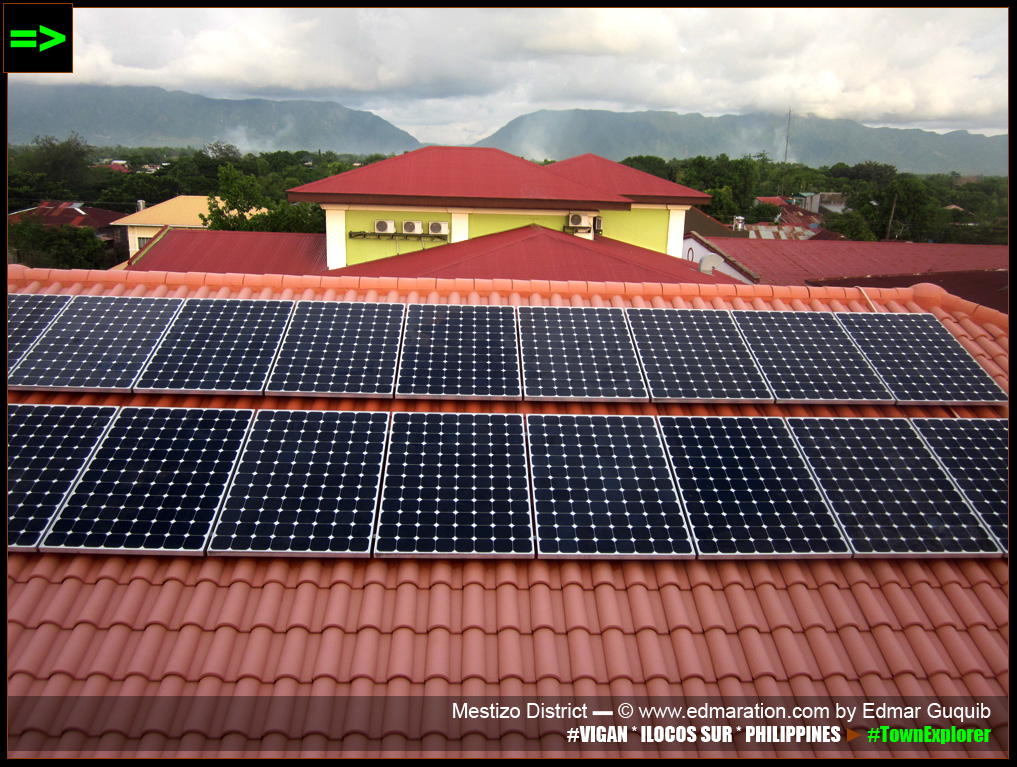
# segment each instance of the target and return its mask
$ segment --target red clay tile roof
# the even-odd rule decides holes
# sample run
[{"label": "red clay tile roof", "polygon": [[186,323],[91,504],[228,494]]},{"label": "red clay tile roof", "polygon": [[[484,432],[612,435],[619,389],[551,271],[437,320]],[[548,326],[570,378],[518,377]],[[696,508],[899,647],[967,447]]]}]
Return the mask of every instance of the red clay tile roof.
[{"label": "red clay tile roof", "polygon": [[291,189],[287,192],[290,202],[346,203],[530,208],[629,209],[630,200],[589,184],[577,182],[549,172],[543,167],[497,149],[434,146],[424,148]]},{"label": "red clay tile roof", "polygon": [[242,271],[251,274],[277,274],[298,275],[319,273],[327,269],[325,234],[208,231],[203,229],[168,229],[136,255],[126,269],[130,271],[188,272],[226,273]]},{"label": "red clay tile roof", "polygon": [[1008,269],[1008,246],[994,245],[969,245],[890,242],[881,243],[842,241],[731,239],[713,239],[706,237],[705,242],[723,252],[727,259],[760,275],[761,282],[782,285],[803,285],[808,280],[835,279],[876,275],[923,274],[947,271]]},{"label": "red clay tile roof", "polygon": [[[8,556],[8,694],[35,722],[16,727],[8,741],[9,754],[25,756],[406,756],[573,756],[580,752],[552,731],[509,734],[489,745],[477,729],[451,745],[426,727],[422,738],[407,737],[414,720],[398,713],[412,695],[440,702],[447,696],[554,698],[724,696],[863,697],[874,702],[901,696],[1008,698],[1008,566],[1004,560],[869,559],[734,562],[730,561],[532,562],[149,557],[19,554]],[[1008,317],[926,285],[894,289],[352,277],[39,270],[8,266],[8,292],[511,304],[652,306],[807,311],[929,311],[937,316],[1008,390]],[[26,392],[12,391],[9,402],[310,409],[364,409],[631,414],[1006,417],[1008,408],[492,402]],[[125,718],[94,734],[86,728],[46,734],[52,708],[74,700],[91,728],[96,702],[125,701]],[[342,741],[328,740],[318,711],[348,697],[356,701],[355,730]],[[739,742],[722,753],[697,744],[683,755],[789,756],[822,752]],[[863,739],[839,746],[838,754],[863,756],[944,755],[930,746],[868,746]],[[143,719],[136,707],[156,696],[165,708],[147,731],[127,726]],[[583,756],[633,754],[607,744],[582,747]],[[1007,749],[1005,722],[993,726],[997,754]],[[665,744],[640,754],[674,755]]]},{"label": "red clay tile roof", "polygon": [[76,202],[65,202],[45,201],[40,203],[37,207],[9,214],[8,219],[9,223],[14,223],[26,216],[35,216],[40,218],[46,226],[55,226],[70,225],[80,227],[86,226],[97,230],[111,226],[114,221],[123,217],[122,213],[107,210],[84,205]]},{"label": "red clay tile roof", "polygon": [[334,276],[410,277],[495,279],[580,280],[603,282],[679,282],[720,284],[736,284],[736,280],[718,272],[708,275],[701,272],[690,262],[609,238],[599,237],[594,241],[535,225],[525,227],[333,270],[325,273]]},{"label": "red clay tile roof", "polygon": [[634,201],[647,203],[708,204],[713,197],[707,194],[593,154],[588,153],[544,166],[546,170],[570,179],[599,187],[608,191],[625,196]]}]

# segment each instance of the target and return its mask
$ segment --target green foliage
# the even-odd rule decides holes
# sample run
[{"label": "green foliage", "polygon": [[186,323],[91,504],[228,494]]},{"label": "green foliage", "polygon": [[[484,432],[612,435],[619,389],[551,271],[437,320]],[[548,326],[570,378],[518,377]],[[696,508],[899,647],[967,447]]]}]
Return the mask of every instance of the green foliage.
[{"label": "green foliage", "polygon": [[842,234],[850,240],[857,241],[873,241],[877,239],[863,216],[855,210],[841,214],[833,213],[826,216],[824,228]]},{"label": "green foliage", "polygon": [[219,201],[213,194],[209,196],[209,216],[200,216],[211,230],[325,233],[325,215],[320,206],[304,203],[292,205],[285,202],[274,204],[262,193],[258,178],[241,172],[230,163],[219,168]]},{"label": "green foliage", "polygon": [[46,227],[38,217],[28,216],[8,227],[8,245],[16,254],[18,263],[31,267],[66,269],[105,269],[108,265],[103,244],[92,228],[66,225],[59,227]]},{"label": "green foliage", "polygon": [[745,215],[745,221],[747,224],[766,223],[774,223],[777,219],[780,213],[780,207],[770,203],[756,203]]},{"label": "green foliage", "polygon": [[662,158],[655,156],[641,155],[637,156],[628,157],[621,161],[622,164],[659,177],[669,181],[673,180],[671,167]]},{"label": "green foliage", "polygon": [[116,174],[100,193],[95,205],[102,208],[130,213],[134,211],[137,200],[144,200],[150,206],[170,199],[182,194],[182,185],[177,179],[162,173],[151,174],[139,173]]},{"label": "green foliage", "polygon": [[320,206],[306,203],[290,204],[284,203],[265,213],[255,215],[249,220],[250,230],[256,231],[311,233],[325,233],[325,212]]},{"label": "green foliage", "polygon": [[64,180],[47,177],[44,173],[12,172],[8,175],[8,205],[9,213],[37,206],[41,202],[47,200],[68,200],[74,195]]}]

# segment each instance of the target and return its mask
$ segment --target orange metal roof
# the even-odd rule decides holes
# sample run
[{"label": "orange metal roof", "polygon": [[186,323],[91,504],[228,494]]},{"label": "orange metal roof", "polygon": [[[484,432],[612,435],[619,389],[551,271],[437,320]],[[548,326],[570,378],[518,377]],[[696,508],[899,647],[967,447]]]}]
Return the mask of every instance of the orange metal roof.
[{"label": "orange metal roof", "polygon": [[[581,753],[555,733],[507,736],[490,745],[478,734],[452,745],[433,735],[409,740],[409,724],[371,740],[365,733],[332,742],[316,729],[289,740],[291,729],[314,719],[305,697],[362,699],[365,727],[385,716],[379,699],[398,707],[409,696],[568,697],[787,696],[863,696],[871,701],[900,696],[1008,698],[1008,564],[1003,560],[884,559],[773,561],[531,562],[149,557],[19,554],[8,556],[8,696],[54,696],[58,702],[82,696],[160,696],[169,714],[164,723],[141,734],[119,725],[101,736],[74,729],[51,735],[29,726],[8,739],[9,753],[26,756],[478,755],[573,756]],[[1008,317],[926,285],[889,289],[347,277],[42,270],[8,266],[8,292],[512,304],[655,306],[811,311],[930,311],[938,317],[1008,390]],[[597,413],[1007,417],[1009,408],[498,402],[21,392],[8,392],[8,401],[285,408]],[[778,745],[746,746],[743,741],[724,753],[741,756],[823,755]],[[902,749],[866,746],[864,739],[843,745],[840,755],[901,756]],[[226,723],[191,713],[198,698],[225,708]],[[1007,749],[1005,726],[993,728],[998,752]],[[606,744],[582,755],[632,753]],[[919,744],[905,753],[918,757],[943,753]],[[270,708],[255,718],[250,702],[260,699]],[[699,746],[685,755],[719,755]],[[674,754],[665,745],[643,754]]]}]

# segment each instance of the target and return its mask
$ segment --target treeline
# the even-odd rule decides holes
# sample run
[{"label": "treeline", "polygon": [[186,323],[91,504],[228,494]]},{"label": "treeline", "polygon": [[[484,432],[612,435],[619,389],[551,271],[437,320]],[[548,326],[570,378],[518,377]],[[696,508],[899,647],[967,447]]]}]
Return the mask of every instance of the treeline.
[{"label": "treeline", "polygon": [[825,227],[855,240],[897,239],[902,240],[989,244],[1008,244],[1008,180],[1004,177],[964,178],[955,173],[923,176],[898,172],[893,166],[872,161],[850,166],[844,163],[816,169],[799,164],[772,161],[765,153],[733,159],[723,154],[713,158],[702,156],[668,161],[656,156],[627,157],[623,164],[713,195],[713,201],[703,210],[727,224],[737,215],[744,215],[749,223],[771,220],[776,210],[756,204],[756,197],[787,196],[800,192],[837,192],[843,194],[849,213],[828,215]]}]

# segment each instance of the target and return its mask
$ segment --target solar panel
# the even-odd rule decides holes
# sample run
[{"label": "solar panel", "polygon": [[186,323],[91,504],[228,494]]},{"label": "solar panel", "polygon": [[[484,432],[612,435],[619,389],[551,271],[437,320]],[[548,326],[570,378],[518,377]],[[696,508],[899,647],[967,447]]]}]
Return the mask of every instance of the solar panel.
[{"label": "solar panel", "polygon": [[851,552],[785,422],[779,418],[753,417],[660,417],[660,425],[700,556],[753,557],[850,556]]},{"label": "solar panel", "polygon": [[794,401],[824,403],[869,402],[892,402],[892,397],[872,368],[831,313],[818,312],[751,311],[739,310],[733,312],[735,320],[778,402]]},{"label": "solar panel", "polygon": [[208,547],[208,554],[293,554],[369,556],[389,415],[378,412],[284,411],[258,411]]},{"label": "solar panel", "polygon": [[836,315],[869,360],[899,403],[996,404],[1007,401],[1007,395],[993,379],[934,315],[919,313],[882,313],[844,312]]},{"label": "solar panel", "polygon": [[360,397],[391,397],[394,389],[395,373],[404,313],[404,305],[389,303],[298,301],[265,391],[270,392],[315,395],[336,395]]},{"label": "solar panel", "polygon": [[911,421],[993,534],[1005,552],[1008,547],[1008,421],[1004,419],[915,419]]},{"label": "solar panel", "polygon": [[476,557],[533,557],[533,539],[530,496],[522,415],[506,414],[397,412],[393,416],[375,543],[374,554],[433,556],[468,555]]},{"label": "solar panel", "polygon": [[40,551],[117,551],[121,553],[151,553],[202,554],[222,497],[237,460],[253,411],[174,408],[128,408],[121,408],[71,492],[50,531],[45,536]]},{"label": "solar panel", "polygon": [[85,464],[116,411],[116,407],[65,406],[9,404],[7,409],[8,459],[8,549],[35,548],[74,480]]},{"label": "solar panel", "polygon": [[396,394],[401,397],[484,398],[521,399],[521,392],[515,310],[507,306],[425,305],[412,304],[408,309]]},{"label": "solar panel", "polygon": [[260,393],[263,389],[293,306],[292,301],[237,299],[187,299],[163,341],[156,350],[134,389],[138,391],[209,393]]},{"label": "solar panel", "polygon": [[648,395],[622,309],[615,307],[546,307],[526,306],[519,308],[520,331],[523,366],[524,398],[539,400],[589,400],[593,401],[624,400],[647,401]]},{"label": "solar panel", "polygon": [[75,296],[61,313],[53,321],[8,377],[8,387],[15,389],[35,388],[78,389],[92,391],[129,390],[182,303],[180,299],[161,298],[97,296]]},{"label": "solar panel", "polygon": [[8,294],[7,301],[8,322],[7,337],[7,370],[11,370],[70,300],[69,295],[39,294]]},{"label": "solar panel", "polygon": [[713,400],[727,402],[752,402],[773,401],[773,396],[738,330],[730,313],[722,310],[628,308],[626,312],[653,401],[666,402],[685,402],[699,400]]},{"label": "solar panel", "polygon": [[906,419],[874,418],[790,418],[788,423],[852,546],[859,555],[954,556],[988,555],[1000,553],[992,538],[918,435]]},{"label": "solar panel", "polygon": [[695,553],[654,418],[646,416],[527,415],[527,423],[532,469],[538,553],[540,557],[693,557]]}]

